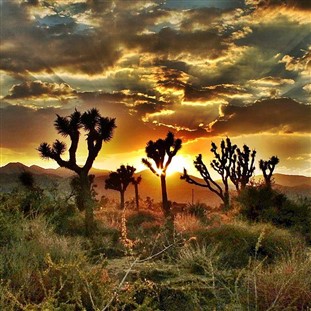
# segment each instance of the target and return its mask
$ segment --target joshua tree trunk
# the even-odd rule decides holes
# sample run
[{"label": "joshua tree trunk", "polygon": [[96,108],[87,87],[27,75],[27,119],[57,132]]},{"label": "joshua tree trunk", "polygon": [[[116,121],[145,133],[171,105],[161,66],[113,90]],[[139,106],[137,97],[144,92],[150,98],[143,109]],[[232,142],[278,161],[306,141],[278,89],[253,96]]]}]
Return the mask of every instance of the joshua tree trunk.
[{"label": "joshua tree trunk", "polygon": [[162,206],[165,217],[171,216],[170,215],[170,208],[168,200],[166,185],[166,177],[163,173],[161,176],[161,181],[162,199]]},{"label": "joshua tree trunk", "polygon": [[124,203],[125,205],[124,201],[125,202],[124,198],[124,194],[125,192],[124,191],[120,191],[120,206],[121,210],[124,210]]},{"label": "joshua tree trunk", "polygon": [[230,205],[229,192],[225,192],[224,195],[224,200],[223,198],[224,206],[224,211],[228,211],[230,209]]},{"label": "joshua tree trunk", "polygon": [[135,192],[135,196],[136,206],[136,210],[139,210],[139,197],[138,188],[138,184],[136,183],[134,184]]},{"label": "joshua tree trunk", "polygon": [[227,184],[224,180],[224,200],[223,198],[224,206],[224,211],[228,211],[230,208],[230,200],[229,189],[228,182]]},{"label": "joshua tree trunk", "polygon": [[166,185],[166,176],[162,174],[160,178],[161,178],[162,199],[162,205],[163,211],[165,218],[166,222],[165,224],[168,235],[168,239],[172,242],[174,239],[174,216],[171,211],[171,208],[170,203],[168,200]]},{"label": "joshua tree trunk", "polygon": [[81,185],[81,190],[82,202],[80,202],[84,205],[85,215],[85,225],[86,235],[91,235],[93,231],[94,227],[94,221],[93,206],[93,202],[91,194],[90,183],[88,176],[86,173],[82,173],[78,176],[80,177]]}]

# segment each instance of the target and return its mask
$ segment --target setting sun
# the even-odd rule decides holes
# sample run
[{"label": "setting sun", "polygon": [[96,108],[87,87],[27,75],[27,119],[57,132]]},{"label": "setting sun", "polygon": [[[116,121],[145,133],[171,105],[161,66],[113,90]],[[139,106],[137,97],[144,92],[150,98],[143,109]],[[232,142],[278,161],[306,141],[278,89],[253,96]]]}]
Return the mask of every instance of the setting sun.
[{"label": "setting sun", "polygon": [[185,158],[181,155],[176,155],[176,157],[174,157],[167,170],[166,175],[169,176],[175,173],[182,173],[184,168],[188,166],[189,166],[189,164]]}]

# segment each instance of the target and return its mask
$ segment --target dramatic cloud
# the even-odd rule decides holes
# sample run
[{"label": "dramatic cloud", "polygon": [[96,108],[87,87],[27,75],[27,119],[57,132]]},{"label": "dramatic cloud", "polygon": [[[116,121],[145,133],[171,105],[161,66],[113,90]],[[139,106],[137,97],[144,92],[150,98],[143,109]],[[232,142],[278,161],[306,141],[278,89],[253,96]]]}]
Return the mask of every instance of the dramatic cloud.
[{"label": "dramatic cloud", "polygon": [[[103,115],[116,118],[118,127],[107,151],[110,155],[137,152],[143,149],[148,140],[164,136],[170,130],[183,139],[188,146],[200,140],[216,139],[225,135],[238,139],[244,135],[254,136],[264,132],[269,141],[275,132],[294,141],[299,134],[305,138],[310,134],[310,78],[311,70],[310,41],[310,1],[278,0],[182,1],[168,0],[164,1],[118,0],[113,1],[91,0],[11,0],[1,2],[2,22],[1,26],[0,69],[2,78],[0,96],[6,102],[2,104],[1,145],[9,155],[23,150],[36,158],[35,147],[43,140],[54,141],[53,121],[56,113],[67,116],[76,108],[82,111],[94,107],[98,107]],[[306,148],[298,155],[283,155],[292,160],[286,162],[286,166],[294,165],[294,158],[311,153]],[[306,164],[308,156],[301,156],[304,160]],[[261,142],[266,149],[270,146]]]},{"label": "dramatic cloud", "polygon": [[253,133],[265,132],[278,133],[285,133],[289,134],[294,133],[310,133],[311,131],[310,119],[311,111],[311,106],[309,105],[300,104],[293,100],[285,98],[279,98],[281,99],[259,101],[251,105],[243,107],[234,106],[230,105],[224,106],[222,110],[223,116],[219,118],[216,122],[211,125],[211,134],[218,135],[238,135],[243,132],[248,134]]},{"label": "dramatic cloud", "polygon": [[60,98],[64,97],[68,99],[71,97],[76,96],[76,91],[67,84],[65,83],[58,84],[54,83],[50,83],[38,81],[28,81],[17,85],[13,85],[5,99],[14,99],[33,98],[31,99],[38,98],[48,98],[53,97]]}]

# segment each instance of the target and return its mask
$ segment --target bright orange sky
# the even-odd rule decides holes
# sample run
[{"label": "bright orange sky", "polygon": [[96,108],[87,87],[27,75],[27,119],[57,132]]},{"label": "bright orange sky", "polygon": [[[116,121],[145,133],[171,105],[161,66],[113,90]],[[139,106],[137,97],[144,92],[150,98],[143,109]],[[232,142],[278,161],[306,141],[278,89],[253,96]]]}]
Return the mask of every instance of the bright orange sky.
[{"label": "bright orange sky", "polygon": [[[0,54],[1,86],[0,145],[1,165],[18,161],[27,165],[36,164],[43,167],[58,167],[53,161],[45,161],[39,158],[36,149],[43,140],[52,143],[58,136],[53,126],[56,114],[64,116],[71,114],[75,108],[82,112],[92,107],[98,108],[103,116],[115,117],[117,126],[112,140],[104,146],[93,167],[112,170],[123,164],[134,165],[139,170],[144,169],[140,159],[145,156],[144,149],[148,141],[164,138],[169,130],[183,140],[183,147],[172,164],[171,170],[180,170],[185,166],[192,175],[196,173],[191,161],[201,152],[207,164],[211,161],[210,144],[228,136],[241,147],[244,143],[257,151],[257,161],[276,155],[281,159],[276,172],[311,176],[310,146],[311,116],[310,6],[309,1],[261,1],[255,0],[201,1],[197,0],[179,1],[175,0],[159,1],[100,1],[71,0],[65,1],[13,0],[1,2],[1,43]],[[83,163],[85,155],[83,138],[78,160]]]}]

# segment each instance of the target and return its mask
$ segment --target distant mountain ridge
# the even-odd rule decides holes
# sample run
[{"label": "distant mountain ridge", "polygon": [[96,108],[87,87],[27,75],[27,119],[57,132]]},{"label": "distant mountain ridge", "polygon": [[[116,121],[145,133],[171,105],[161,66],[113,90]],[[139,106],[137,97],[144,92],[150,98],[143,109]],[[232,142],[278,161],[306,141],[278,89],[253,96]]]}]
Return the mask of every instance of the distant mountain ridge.
[{"label": "distant mountain ridge", "polygon": [[[18,163],[10,163],[0,168],[0,192],[6,192],[10,191],[15,187],[19,187],[18,176],[22,171],[29,171],[35,175],[35,179],[39,186],[44,187],[48,187],[55,184],[59,184],[60,191],[70,191],[70,180],[74,173],[64,168],[50,169],[46,169],[36,165],[28,166]],[[182,202],[201,201],[213,206],[217,205],[221,202],[218,197],[206,188],[191,185],[180,179],[181,173],[177,172],[167,177],[167,188],[170,201]],[[298,195],[307,196],[311,196],[311,177],[296,175],[274,174],[274,178],[275,188],[279,189],[290,196],[294,197]],[[144,170],[135,174],[142,177],[142,181],[139,187],[140,195],[143,199],[148,196],[157,201],[161,200],[160,179],[148,170]],[[119,200],[119,192],[104,189],[105,181],[111,171],[106,170],[92,169],[90,172],[96,176],[95,181],[99,198],[102,195]],[[126,193],[126,199],[134,197],[134,188],[130,185]],[[262,176],[256,176],[255,181],[263,180]],[[204,184],[203,180],[196,177],[192,177],[196,180]]]},{"label": "distant mountain ridge", "polygon": [[[52,168],[46,169],[36,165],[27,166],[19,162],[11,162],[4,166],[0,167],[0,174],[18,174],[24,171],[28,171],[32,173],[37,175],[40,174],[44,174],[55,175],[61,177],[70,177],[74,175],[74,172],[71,171],[65,168],[60,167],[55,169]],[[93,174],[97,175],[102,174],[106,174],[109,172],[106,170],[101,170],[92,168],[90,173]]]}]

